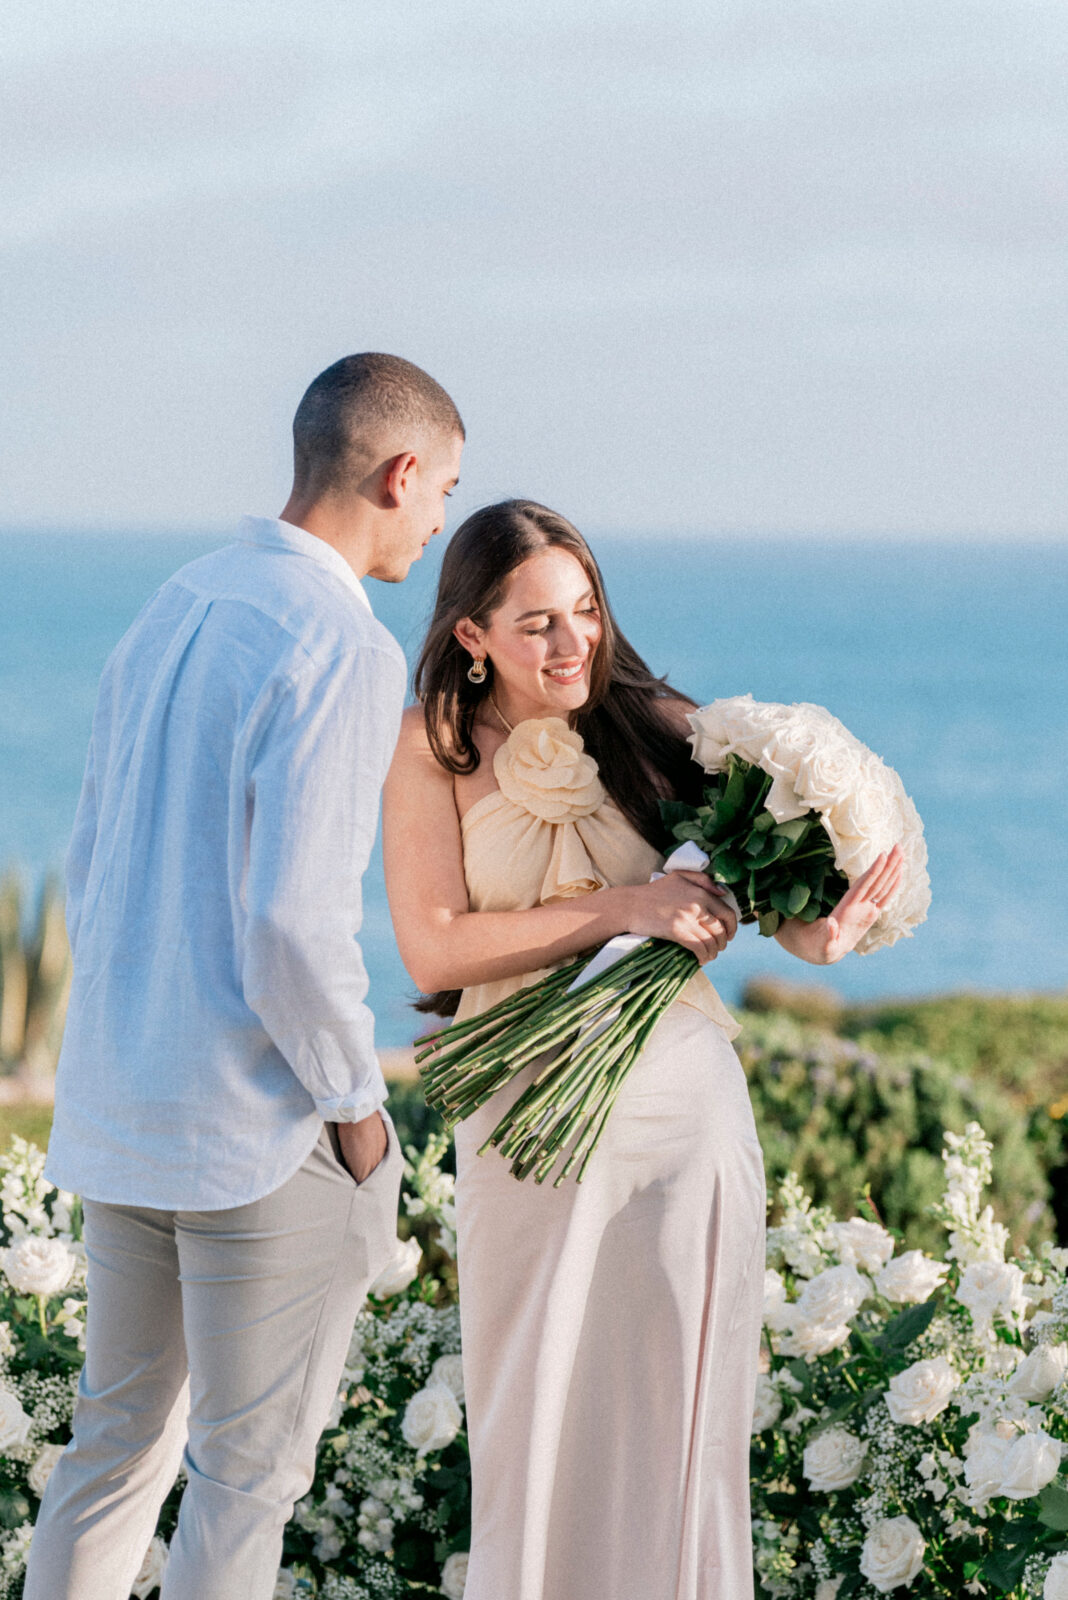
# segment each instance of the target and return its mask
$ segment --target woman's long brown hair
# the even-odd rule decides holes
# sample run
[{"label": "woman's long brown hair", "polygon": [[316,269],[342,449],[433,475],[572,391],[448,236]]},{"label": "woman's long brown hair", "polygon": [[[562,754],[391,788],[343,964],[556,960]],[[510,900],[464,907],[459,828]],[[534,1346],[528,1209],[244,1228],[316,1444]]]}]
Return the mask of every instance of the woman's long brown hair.
[{"label": "woman's long brown hair", "polygon": [[[532,501],[509,500],[482,508],[464,521],[446,547],[434,611],[414,676],[415,693],[424,708],[429,745],[440,764],[456,774],[469,774],[481,763],[472,732],[479,704],[492,686],[492,664],[484,684],[474,685],[466,677],[472,659],[453,634],[458,621],[467,617],[484,629],[501,603],[511,574],[528,558],[547,548],[565,549],[581,563],[589,578],[600,614],[602,634],[591,661],[589,698],[572,719],[597,765],[604,788],[640,834],[658,849],[664,841],[658,801],[670,797],[694,800],[700,793],[702,772],[692,759],[689,744],[664,714],[665,701],[696,704],[651,671],[618,628],[609,606],[600,570],[583,536],[564,517]],[[416,1010],[449,1016],[455,1012],[460,991],[442,991],[418,1001]]]}]

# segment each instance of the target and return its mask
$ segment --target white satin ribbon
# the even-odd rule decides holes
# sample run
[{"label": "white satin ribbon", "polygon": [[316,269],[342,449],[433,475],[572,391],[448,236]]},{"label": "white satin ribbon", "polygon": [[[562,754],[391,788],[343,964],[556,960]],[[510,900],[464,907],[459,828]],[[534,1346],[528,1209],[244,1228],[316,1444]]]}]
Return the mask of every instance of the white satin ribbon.
[{"label": "white satin ribbon", "polygon": [[[634,934],[621,934],[610,939],[591,960],[568,988],[571,992],[600,975],[617,961],[648,941],[648,937]],[[675,849],[665,861],[663,871],[652,873],[650,881],[657,881],[670,872],[679,871],[705,872],[711,859],[694,841],[686,841]],[[733,893],[725,885],[717,885],[721,896],[740,922],[741,910]]]}]

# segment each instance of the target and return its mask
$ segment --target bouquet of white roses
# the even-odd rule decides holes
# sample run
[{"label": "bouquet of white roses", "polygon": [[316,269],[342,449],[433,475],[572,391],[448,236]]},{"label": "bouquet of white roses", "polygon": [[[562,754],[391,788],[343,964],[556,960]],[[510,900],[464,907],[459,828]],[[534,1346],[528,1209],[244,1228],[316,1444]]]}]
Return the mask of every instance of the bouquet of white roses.
[{"label": "bouquet of white roses", "polygon": [[787,1178],[780,1194],[783,1222],[769,1231],[765,1297],[766,1357],[757,1384],[753,1424],[752,1469],[755,1560],[762,1593],[783,1600],[868,1600],[905,1590],[924,1600],[958,1600],[965,1595],[1011,1595],[1016,1600],[1065,1600],[1068,1595],[1068,1489],[1063,1468],[1068,1440],[1068,1251],[1046,1243],[1039,1254],[1006,1259],[1007,1232],[980,1201],[990,1174],[990,1145],[974,1122],[961,1135],[945,1134],[946,1193],[935,1210],[949,1231],[944,1260],[911,1249],[897,1254],[895,1240],[878,1222],[859,1217],[837,1222]]},{"label": "bouquet of white roses", "polygon": [[[664,804],[665,826],[680,846],[665,865],[704,869],[733,894],[743,920],[758,920],[761,934],[772,935],[784,916],[811,922],[831,911],[848,887],[881,854],[899,842],[904,856],[904,881],[856,947],[862,954],[891,944],[924,919],[930,898],[922,824],[897,774],[821,706],[757,703],[749,695],[716,701],[691,715],[693,754],[708,776],[701,805]],[[531,1062],[546,1055],[535,1078],[499,1121],[486,1142],[511,1159],[513,1174],[543,1182],[562,1158],[557,1184],[577,1165],[580,1181],[620,1089],[656,1023],[696,972],[696,957],[678,944],[623,936],[608,943],[590,965],[583,957],[478,1016],[421,1039],[419,1055],[426,1097],[449,1122],[461,1121]]]}]

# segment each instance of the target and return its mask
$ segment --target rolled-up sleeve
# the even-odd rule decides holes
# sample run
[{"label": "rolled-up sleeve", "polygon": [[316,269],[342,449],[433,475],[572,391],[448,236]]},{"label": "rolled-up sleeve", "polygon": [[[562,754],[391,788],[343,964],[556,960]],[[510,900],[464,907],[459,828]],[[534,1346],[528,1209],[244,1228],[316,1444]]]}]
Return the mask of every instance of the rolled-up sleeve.
[{"label": "rolled-up sleeve", "polygon": [[374,843],[381,790],[396,741],[405,689],[404,658],[382,649],[362,647],[325,666],[311,664],[273,690],[273,703],[250,761],[246,785],[247,851],[244,876],[245,920],[241,977],[247,1002],[328,1121],[358,1121],[386,1101],[386,1088],[374,1049],[372,1013],[366,1003],[368,980],[357,938],[362,919],[361,881]]}]

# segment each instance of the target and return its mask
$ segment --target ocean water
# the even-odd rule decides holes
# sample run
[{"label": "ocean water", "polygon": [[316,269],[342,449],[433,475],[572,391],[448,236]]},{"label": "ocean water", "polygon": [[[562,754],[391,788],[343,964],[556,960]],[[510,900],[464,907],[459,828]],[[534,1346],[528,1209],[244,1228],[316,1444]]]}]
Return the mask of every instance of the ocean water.
[{"label": "ocean water", "polygon": [[[758,699],[821,702],[898,770],[926,825],[933,893],[930,917],[912,938],[867,958],[851,956],[827,971],[802,966],[748,926],[708,971],[729,1004],[737,1001],[746,979],[757,972],[826,981],[853,999],[956,990],[1062,990],[1068,982],[1068,545],[770,539],[668,539],[653,536],[595,540],[615,615],[650,665],[700,701],[749,691]],[[153,589],[181,564],[224,540],[194,537],[0,533],[0,866],[17,866],[30,887],[61,867],[76,803],[98,678],[107,654]],[[364,949],[382,1046],[403,1045],[419,1030],[408,1004],[413,990],[395,951],[377,850],[365,887]],[[414,660],[433,599],[440,551],[432,547],[404,585],[367,584],[373,607]]]}]

